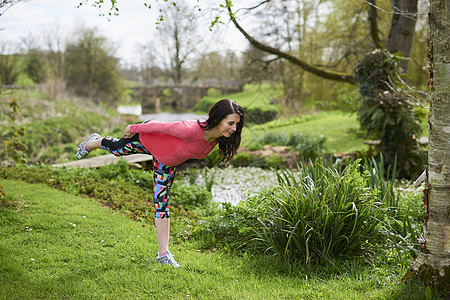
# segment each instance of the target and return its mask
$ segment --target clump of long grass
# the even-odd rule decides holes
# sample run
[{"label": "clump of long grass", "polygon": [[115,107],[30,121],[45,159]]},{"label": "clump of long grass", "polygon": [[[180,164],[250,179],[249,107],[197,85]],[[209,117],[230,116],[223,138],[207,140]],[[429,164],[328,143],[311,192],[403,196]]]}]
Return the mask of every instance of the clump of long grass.
[{"label": "clump of long grass", "polygon": [[379,219],[380,225],[379,230],[384,238],[384,245],[378,255],[389,261],[392,260],[396,264],[407,266],[416,258],[419,252],[419,242],[423,227],[421,215],[416,212],[412,212],[406,207],[400,204],[400,193],[395,191],[394,186],[396,175],[396,163],[394,163],[392,170],[390,168],[386,169],[382,155],[378,163],[374,158],[365,162],[364,168],[369,175],[371,188],[379,190],[380,200],[383,204],[383,208],[384,214],[382,219]]},{"label": "clump of long grass", "polygon": [[335,258],[345,258],[364,255],[369,252],[373,243],[380,240],[379,223],[383,213],[379,190],[371,188],[369,184],[370,175],[366,172],[360,173],[360,160],[357,160],[341,171],[324,161],[318,161],[314,164],[301,163],[298,167],[300,175],[296,175],[291,171],[285,170],[278,172],[279,185],[268,198],[270,210],[259,220],[261,225],[256,232],[260,247],[277,255],[281,255],[289,260],[302,261],[306,264],[322,260],[331,262]]},{"label": "clump of long grass", "polygon": [[215,172],[206,168],[204,170],[204,176],[205,186],[206,190],[210,192],[211,194],[213,183],[214,185],[215,173]]}]

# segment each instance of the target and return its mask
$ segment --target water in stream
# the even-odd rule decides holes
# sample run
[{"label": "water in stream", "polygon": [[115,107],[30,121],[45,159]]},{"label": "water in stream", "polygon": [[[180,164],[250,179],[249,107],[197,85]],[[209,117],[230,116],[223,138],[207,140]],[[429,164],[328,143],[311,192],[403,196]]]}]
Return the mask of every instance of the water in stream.
[{"label": "water in stream", "polygon": [[[232,204],[236,204],[243,200],[246,200],[248,196],[254,195],[264,190],[265,188],[278,185],[276,174],[274,170],[267,170],[254,167],[243,167],[235,168],[230,166],[225,168],[213,168],[207,170],[207,175],[209,178],[214,175],[214,182],[212,186],[213,201],[218,202],[228,202]],[[201,186],[205,186],[204,170],[199,170],[197,176],[196,185]],[[184,184],[189,184],[189,180],[186,176]]]}]

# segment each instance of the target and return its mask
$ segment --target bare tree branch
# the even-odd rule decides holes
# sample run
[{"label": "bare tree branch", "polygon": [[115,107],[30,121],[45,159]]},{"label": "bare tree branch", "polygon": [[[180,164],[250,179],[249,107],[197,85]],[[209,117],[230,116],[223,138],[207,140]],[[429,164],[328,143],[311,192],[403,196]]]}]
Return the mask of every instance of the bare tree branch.
[{"label": "bare tree branch", "polygon": [[256,40],[245,31],[239,24],[236,20],[235,15],[231,10],[231,9],[228,5],[227,7],[231,20],[235,26],[254,47],[265,52],[278,56],[309,72],[323,78],[353,84],[357,83],[355,77],[351,74],[324,70],[324,69],[315,67],[296,57],[288,53],[282,51],[273,47],[263,44]]},{"label": "bare tree branch", "polygon": [[314,66],[319,67],[323,67],[334,68],[338,66],[344,59],[347,59],[348,61],[348,57],[351,55],[354,55],[356,58],[358,55],[358,53],[354,50],[347,50],[345,54],[338,59],[333,65],[326,65],[318,64],[314,64]]},{"label": "bare tree branch", "polygon": [[248,8],[242,8],[238,9],[235,13],[237,13],[241,10],[252,10],[258,8],[260,6],[261,6],[266,3],[270,2],[272,0],[266,0],[252,7]]},{"label": "bare tree branch", "polygon": [[1,16],[9,9],[14,5],[20,2],[26,2],[29,0],[0,0],[0,16]]},{"label": "bare tree branch", "polygon": [[413,13],[403,10],[402,10],[395,6],[393,6],[392,11],[388,11],[370,2],[373,2],[370,0],[362,0],[365,2],[370,6],[387,14],[391,14],[393,15],[398,14],[415,21],[418,20],[415,18],[419,15],[429,15],[426,13],[419,13],[415,12]]}]

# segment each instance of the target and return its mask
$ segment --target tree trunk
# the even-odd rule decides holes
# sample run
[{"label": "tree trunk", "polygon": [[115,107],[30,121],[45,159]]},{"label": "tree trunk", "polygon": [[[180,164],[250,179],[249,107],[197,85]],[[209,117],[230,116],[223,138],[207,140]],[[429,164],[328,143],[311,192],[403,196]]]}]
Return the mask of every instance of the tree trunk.
[{"label": "tree trunk", "polygon": [[[409,58],[414,37],[415,27],[417,16],[417,12],[418,0],[391,0],[391,4],[393,13],[389,36],[386,49],[392,53],[397,52],[402,52],[405,58]],[[408,59],[404,59],[400,65],[406,74],[408,65]]]},{"label": "tree trunk", "polygon": [[368,15],[370,31],[370,33],[372,40],[377,48],[381,49],[384,48],[381,42],[379,35],[377,19],[377,13],[376,0],[369,0],[368,3],[369,4]]},{"label": "tree trunk", "polygon": [[450,150],[449,142],[450,126],[450,77],[449,46],[450,28],[448,20],[448,13],[450,9],[450,0],[432,0],[430,4],[429,22],[431,35],[430,64],[430,82],[432,98],[430,102],[429,133],[428,183],[424,194],[425,216],[425,222],[423,238],[421,242],[421,252],[412,266],[412,272],[408,276],[419,277],[429,284],[436,284],[447,294],[449,293],[450,277],[450,224],[449,220],[450,210]]}]

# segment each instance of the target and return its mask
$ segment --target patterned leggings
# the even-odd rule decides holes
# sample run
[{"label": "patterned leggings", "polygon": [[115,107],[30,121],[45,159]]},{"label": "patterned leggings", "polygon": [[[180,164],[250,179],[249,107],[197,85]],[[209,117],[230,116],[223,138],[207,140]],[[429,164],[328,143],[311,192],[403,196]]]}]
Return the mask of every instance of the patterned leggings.
[{"label": "patterned leggings", "polygon": [[[161,219],[170,218],[169,205],[169,192],[176,174],[176,167],[167,166],[159,162],[153,156],[153,181],[154,185],[153,190],[153,198],[156,210],[155,214],[155,218]],[[141,154],[145,154],[152,155],[139,141],[139,134],[135,134],[132,138],[126,139],[125,138],[117,139],[110,137],[103,138],[101,142],[102,148],[109,151],[116,156],[121,156],[140,153]]]}]

